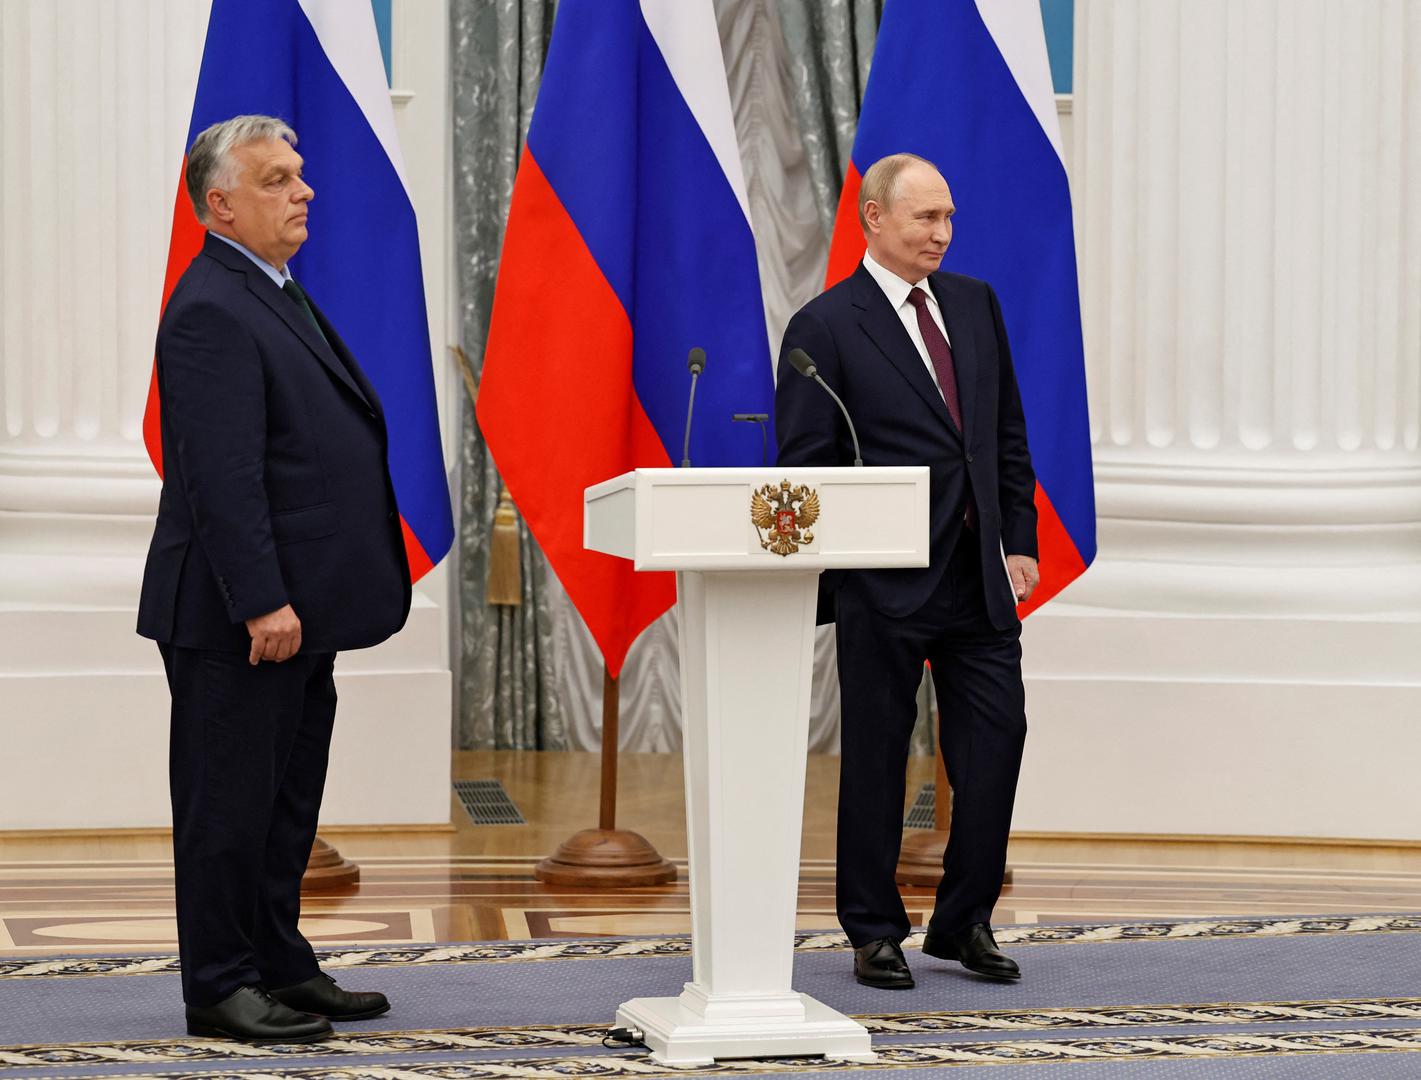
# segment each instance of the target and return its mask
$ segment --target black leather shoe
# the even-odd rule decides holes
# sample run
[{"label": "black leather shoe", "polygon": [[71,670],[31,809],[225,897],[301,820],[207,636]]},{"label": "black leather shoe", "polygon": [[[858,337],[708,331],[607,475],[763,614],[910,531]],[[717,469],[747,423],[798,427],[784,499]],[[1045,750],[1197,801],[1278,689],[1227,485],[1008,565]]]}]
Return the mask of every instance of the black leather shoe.
[{"label": "black leather shoe", "polygon": [[191,1035],[225,1037],[256,1044],[301,1043],[321,1040],[333,1034],[330,1022],[323,1017],[294,1010],[274,998],[259,986],[244,986],[218,1004],[208,1007],[186,1007],[187,1032]]},{"label": "black leather shoe", "polygon": [[875,940],[855,949],[854,962],[855,977],[859,983],[876,988],[891,989],[912,989],[915,983],[898,942],[890,938]]},{"label": "black leather shoe", "polygon": [[323,972],[311,979],[296,985],[272,991],[272,996],[288,1007],[337,1021],[350,1021],[367,1019],[379,1016],[389,1011],[390,1005],[385,995],[377,992],[352,992],[341,989],[331,977]]},{"label": "black leather shoe", "polygon": [[929,927],[921,949],[927,955],[946,960],[958,960],[969,970],[988,977],[1004,980],[1015,980],[1021,977],[1019,966],[998,949],[990,928],[986,923],[976,923],[954,933],[939,934]]}]

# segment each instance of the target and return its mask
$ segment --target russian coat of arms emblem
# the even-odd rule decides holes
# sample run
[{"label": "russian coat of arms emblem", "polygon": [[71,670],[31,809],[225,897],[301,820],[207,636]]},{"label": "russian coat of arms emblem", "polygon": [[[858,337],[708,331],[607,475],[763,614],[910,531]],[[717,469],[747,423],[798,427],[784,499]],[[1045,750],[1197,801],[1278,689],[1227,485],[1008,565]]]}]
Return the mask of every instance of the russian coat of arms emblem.
[{"label": "russian coat of arms emblem", "polygon": [[785,558],[799,551],[801,546],[811,544],[815,538],[809,529],[820,517],[819,495],[806,485],[792,486],[788,480],[783,480],[779,485],[767,484],[752,492],[751,505],[751,519],[757,531],[761,548]]}]

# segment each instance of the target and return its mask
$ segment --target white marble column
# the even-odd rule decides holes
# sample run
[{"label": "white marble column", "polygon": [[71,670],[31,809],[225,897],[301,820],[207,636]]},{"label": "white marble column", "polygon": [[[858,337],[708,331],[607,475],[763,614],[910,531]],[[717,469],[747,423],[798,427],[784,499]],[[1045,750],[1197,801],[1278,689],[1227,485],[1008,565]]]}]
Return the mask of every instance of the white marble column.
[{"label": "white marble column", "polygon": [[1421,5],[1367,0],[1077,0],[1073,174],[1099,511],[1100,558],[1091,572],[1028,626],[1028,664],[1039,745],[1028,766],[1020,828],[1128,832],[1216,832],[1421,838],[1421,822],[1399,764],[1421,755],[1421,227]]},{"label": "white marble column", "polygon": [[[1221,595],[1202,571],[1171,585],[1163,604],[1191,611],[1237,600],[1240,610],[1369,614],[1416,610],[1421,592],[1421,301],[1421,9],[1414,4],[1315,0],[1161,0],[1147,5],[1088,0],[1080,5],[1075,184],[1103,553],[1235,569]],[[1283,589],[1271,575],[1286,566],[1311,568]]]},{"label": "white marble column", "polygon": [[[56,0],[0,4],[0,741],[6,776],[0,787],[0,829],[160,826],[168,821],[166,782],[167,694],[156,649],[134,633],[139,585],[159,487],[141,437],[174,202],[210,5],[193,0]],[[326,821],[446,821],[447,815],[449,684],[443,597],[425,590],[402,640],[344,661],[342,729],[335,747]],[[429,146],[405,153],[436,179],[420,187],[421,202],[433,204],[434,256],[424,261],[434,292],[431,315],[444,327],[444,91],[445,4],[429,4],[418,23],[436,60],[421,62],[435,82],[404,98],[406,112],[423,106],[413,125],[437,131]],[[379,732],[396,709],[406,719],[397,754],[381,749]]]},{"label": "white marble column", "polygon": [[130,604],[131,562],[150,529],[158,484],[143,449],[140,428],[148,382],[177,174],[206,21],[205,6],[174,0],[123,7],[98,0],[0,6],[0,335],[0,611],[27,604]]}]

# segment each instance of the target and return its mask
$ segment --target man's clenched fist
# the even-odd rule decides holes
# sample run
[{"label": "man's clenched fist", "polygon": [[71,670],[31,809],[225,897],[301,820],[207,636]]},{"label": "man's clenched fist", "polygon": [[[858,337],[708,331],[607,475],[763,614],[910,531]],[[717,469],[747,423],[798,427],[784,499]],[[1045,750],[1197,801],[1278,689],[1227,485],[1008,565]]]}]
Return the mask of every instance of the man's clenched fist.
[{"label": "man's clenched fist", "polygon": [[248,663],[254,666],[263,661],[283,662],[298,652],[301,644],[301,623],[290,604],[271,612],[245,621],[252,640]]}]

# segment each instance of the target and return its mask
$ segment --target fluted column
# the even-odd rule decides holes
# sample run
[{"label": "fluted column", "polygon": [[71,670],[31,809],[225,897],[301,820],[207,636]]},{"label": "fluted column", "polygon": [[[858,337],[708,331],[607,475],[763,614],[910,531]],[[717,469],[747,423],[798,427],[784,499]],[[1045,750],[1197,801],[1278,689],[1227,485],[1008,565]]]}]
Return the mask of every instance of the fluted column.
[{"label": "fluted column", "polygon": [[1031,726],[1014,824],[1020,831],[1149,834],[1209,834],[1421,840],[1412,775],[1421,740],[1421,310],[1421,4],[1393,0],[1077,0],[1072,179],[1096,470],[1099,558],[1082,579],[1027,621],[1023,636]]},{"label": "fluted column", "polygon": [[[1206,611],[1230,600],[1249,611],[1353,613],[1416,610],[1421,582],[1421,151],[1421,5],[1323,0],[1081,0],[1077,8],[1076,116],[1073,177],[1100,514],[1101,564],[1073,598],[1115,605]],[[1285,590],[1257,571],[1310,567]]]}]

